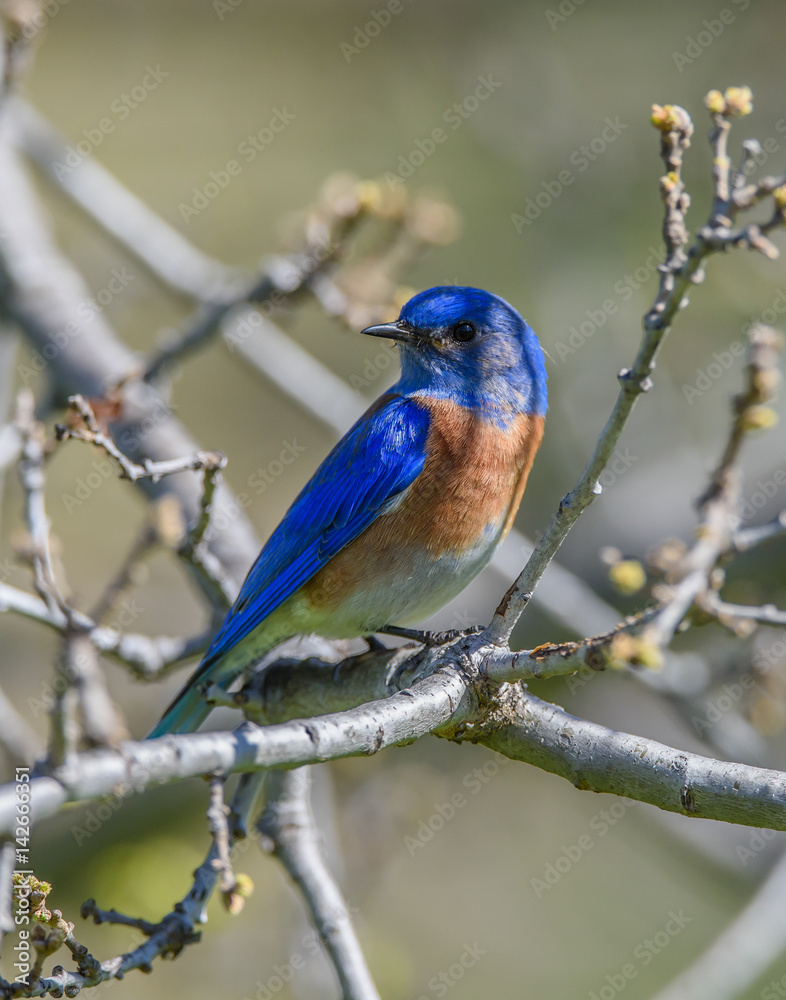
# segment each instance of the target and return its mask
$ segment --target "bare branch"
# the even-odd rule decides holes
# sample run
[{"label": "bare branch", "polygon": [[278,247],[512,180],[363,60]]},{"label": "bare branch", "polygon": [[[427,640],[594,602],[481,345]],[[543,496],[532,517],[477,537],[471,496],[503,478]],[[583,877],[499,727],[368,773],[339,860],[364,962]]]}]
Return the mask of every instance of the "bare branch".
[{"label": "bare branch", "polygon": [[642,737],[620,733],[570,715],[560,707],[541,701],[518,686],[511,686],[501,693],[501,710],[494,713],[487,726],[474,727],[469,738],[514,759],[522,760],[566,778],[579,789],[623,795],[685,816],[710,818],[727,822],[782,830],[786,829],[786,773],[721,761],[673,749]]},{"label": "bare branch", "polygon": [[190,639],[166,636],[152,637],[130,633],[123,633],[111,627],[97,625],[90,617],[73,609],[70,623],[59,608],[50,609],[40,598],[0,582],[0,612],[11,611],[64,633],[73,628],[85,634],[99,651],[111,656],[132,670],[136,676],[143,680],[157,680],[183,661],[203,652],[207,647],[211,635],[204,634]]},{"label": "bare branch", "polygon": [[784,510],[771,521],[764,525],[741,529],[734,535],[733,544],[735,552],[741,553],[749,550],[759,545],[780,537],[786,534],[786,510]]},{"label": "bare branch", "polygon": [[133,194],[92,156],[84,158],[75,169],[62,169],[68,154],[68,143],[41,114],[23,101],[15,101],[12,110],[16,140],[23,151],[42,168],[49,179],[76,203],[96,222],[146,265],[153,274],[175,290],[201,300],[223,299],[235,294],[243,277],[239,272],[205,255],[167,223],[144,202]]},{"label": "bare branch", "polygon": [[775,626],[786,626],[786,611],[777,608],[771,604],[756,606],[746,606],[725,602],[714,594],[706,595],[701,606],[722,621],[726,618],[733,619],[741,619],[766,625]]},{"label": "bare branch", "polygon": [[[681,177],[682,159],[693,132],[693,125],[687,112],[677,106],[655,107],[652,120],[661,133],[661,153],[667,172],[661,180],[661,193],[665,208],[663,231],[667,257],[660,269],[660,280],[655,302],[644,318],[644,336],[633,366],[620,372],[621,389],[611,414],[600,435],[593,454],[575,486],[563,499],[556,514],[523,571],[500,605],[486,633],[486,641],[502,644],[507,641],[544,571],[579,516],[601,492],[599,479],[615,447],[639,396],[652,387],[651,375],[658,351],[678,311],[685,304],[690,285],[703,280],[702,264],[710,254],[734,245],[746,245],[765,250],[762,241],[777,254],[775,249],[761,234],[783,222],[783,209],[778,202],[771,221],[758,228],[760,239],[753,239],[753,227],[747,227],[747,244],[740,233],[726,232],[726,209],[731,222],[736,210],[729,202],[728,161],[715,168],[715,199],[709,223],[698,232],[687,253],[684,248],[689,239],[684,220],[690,202]],[[716,143],[725,144],[726,129],[714,135]]]},{"label": "bare branch", "polygon": [[[40,961],[36,965],[29,983],[12,983],[0,988],[2,997],[76,996],[83,990],[114,979],[121,979],[129,972],[135,970],[150,972],[155,958],[175,958],[186,946],[200,940],[202,933],[195,928],[205,922],[205,906],[225,870],[224,858],[232,844],[232,837],[225,823],[214,823],[212,794],[209,821],[213,836],[210,849],[203,863],[196,869],[192,886],[186,896],[158,923],[128,916],[113,909],[102,911],[91,898],[83,904],[81,914],[83,918],[91,917],[96,924],[109,923],[133,927],[138,929],[149,939],[132,951],[102,962],[96,959],[73,936],[73,925],[65,923],[57,910],[51,914],[67,931],[39,954],[39,959],[54,952],[62,943],[67,946],[78,963],[76,970],[71,972],[58,964],[49,977],[39,975]],[[239,825],[245,825],[246,816],[240,818]]]},{"label": "bare branch", "polygon": [[[398,694],[344,712],[260,728],[248,722],[233,733],[204,733],[175,736],[77,755],[71,765],[31,781],[31,816],[35,822],[58,811],[66,802],[105,795],[119,787],[132,787],[139,792],[150,785],[208,773],[245,772],[274,767],[289,767],[341,757],[372,754],[389,745],[412,741],[430,733],[482,743],[514,759],[523,760],[570,779],[577,787],[628,796],[688,816],[697,816],[774,829],[786,829],[786,774],[736,763],[729,764],[674,749],[640,737],[619,733],[569,715],[558,707],[542,702],[517,685],[504,685],[480,712],[477,698],[484,699],[482,677],[471,683],[464,672],[469,661],[457,650],[462,669],[444,666]],[[7,786],[0,790],[0,832],[7,831],[15,821],[13,790]]]},{"label": "bare branch", "polygon": [[[5,236],[0,245],[0,306],[23,330],[35,352],[29,363],[30,374],[43,368],[51,378],[57,397],[62,399],[79,392],[85,399],[101,399],[135,368],[136,360],[132,352],[119,341],[99,311],[84,320],[82,305],[91,294],[69,263],[56,250],[38,207],[28,179],[8,141],[7,128],[0,132],[0,228]],[[167,461],[173,456],[192,455],[199,449],[153,388],[138,382],[124,385],[120,395],[119,414],[112,419],[111,435],[131,461]],[[221,565],[226,588],[236,593],[259,543],[244,513],[241,509],[228,527],[210,540],[210,552]],[[183,476],[168,480],[165,491],[177,495],[188,521],[197,519],[201,494],[198,484]],[[194,579],[213,601],[216,596],[215,584],[200,572]],[[216,502],[229,508],[235,500],[223,482],[218,488]],[[163,493],[160,485],[144,477],[137,482],[153,496]],[[29,378],[24,365],[20,364],[23,378]]]},{"label": "bare branch", "polygon": [[88,635],[73,634],[65,638],[63,645],[61,669],[73,686],[77,699],[86,741],[89,746],[113,746],[130,737],[124,718],[111,698],[98,659],[96,648]]},{"label": "bare branch", "polygon": [[19,475],[25,498],[25,517],[32,545],[32,560],[36,590],[51,609],[59,608],[66,618],[70,618],[70,610],[60,592],[53,570],[50,542],[50,523],[46,513],[44,495],[45,478],[44,471],[44,435],[43,426],[34,420],[34,399],[28,390],[19,393],[17,405],[16,425],[22,440],[22,454],[19,465]]},{"label": "bare branch", "polygon": [[[108,794],[119,786],[132,787],[138,792],[152,784],[210,773],[226,774],[280,766],[293,766],[341,757],[373,754],[386,746],[418,738],[446,723],[459,709],[468,689],[458,672],[442,671],[418,683],[416,688],[396,694],[383,702],[374,702],[345,713],[264,728],[248,723],[232,733],[201,733],[121,745],[120,749],[81,753],[74,761],[74,766],[31,781],[31,815],[36,821],[59,810],[66,802]],[[0,833],[12,825],[14,815],[13,788],[0,788]]]},{"label": "bare branch", "polygon": [[303,895],[317,930],[337,972],[344,1000],[379,1000],[379,995],[372,980],[352,924],[349,909],[327,865],[310,803],[310,772],[304,767],[291,771],[275,771],[270,775],[268,802],[258,824],[264,848],[280,860]]}]

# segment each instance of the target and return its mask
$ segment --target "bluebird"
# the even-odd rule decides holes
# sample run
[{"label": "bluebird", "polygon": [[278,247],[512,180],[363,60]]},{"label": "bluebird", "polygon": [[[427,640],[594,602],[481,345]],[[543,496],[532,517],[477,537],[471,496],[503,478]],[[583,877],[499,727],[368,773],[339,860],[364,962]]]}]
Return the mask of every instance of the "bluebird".
[{"label": "bluebird", "polygon": [[211,711],[202,694],[211,684],[227,689],[276,646],[295,635],[317,633],[329,638],[352,638],[387,632],[399,633],[427,618],[451,600],[482,570],[513,524],[542,435],[547,402],[544,356],[536,335],[515,309],[498,296],[470,287],[429,288],[408,301],[395,322],[371,326],[362,333],[395,340],[400,352],[401,378],[364,413],[324,460],[262,550],[201,663],[149,736],[195,730]]}]

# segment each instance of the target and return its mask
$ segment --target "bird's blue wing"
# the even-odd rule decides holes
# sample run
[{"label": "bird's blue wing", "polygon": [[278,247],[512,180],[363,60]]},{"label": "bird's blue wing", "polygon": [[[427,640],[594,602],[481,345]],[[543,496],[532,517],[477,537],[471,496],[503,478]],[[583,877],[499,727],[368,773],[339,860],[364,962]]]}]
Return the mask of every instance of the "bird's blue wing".
[{"label": "bird's blue wing", "polygon": [[429,412],[411,399],[390,394],[374,404],[333,449],[294,502],[285,517],[262,550],[245,581],[236,602],[205,656],[203,668],[216,661],[245,637],[333,557],[376,519],[418,477],[425,463],[425,446],[429,425]]}]

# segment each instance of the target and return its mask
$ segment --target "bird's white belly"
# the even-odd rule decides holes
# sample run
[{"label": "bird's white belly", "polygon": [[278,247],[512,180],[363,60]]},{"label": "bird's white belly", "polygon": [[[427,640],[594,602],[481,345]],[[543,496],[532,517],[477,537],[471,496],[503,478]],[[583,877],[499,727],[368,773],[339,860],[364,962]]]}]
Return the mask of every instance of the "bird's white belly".
[{"label": "bird's white belly", "polygon": [[[340,604],[329,611],[324,609],[319,626],[311,625],[312,630],[330,637],[352,637],[373,632],[387,625],[415,626],[436,612],[461,592],[488,563],[501,537],[501,530],[495,530],[470,549],[460,554],[447,553],[431,558],[425,553],[413,558],[412,563],[405,568],[383,571],[375,579],[372,573],[367,574],[364,585],[345,595]],[[313,610],[310,616],[313,623]]]}]

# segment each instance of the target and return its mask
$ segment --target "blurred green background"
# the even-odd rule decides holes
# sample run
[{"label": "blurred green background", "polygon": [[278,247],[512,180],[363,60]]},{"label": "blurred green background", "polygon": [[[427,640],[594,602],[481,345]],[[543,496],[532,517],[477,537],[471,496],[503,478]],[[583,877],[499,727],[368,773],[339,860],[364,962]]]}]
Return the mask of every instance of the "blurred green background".
[{"label": "blurred green background", "polygon": [[[660,243],[658,139],[648,119],[652,102],[683,104],[698,125],[684,174],[694,199],[689,221],[702,222],[710,199],[705,92],[746,83],[754,92],[754,114],[734,125],[732,151],[748,136],[770,140],[764,172],[786,170],[783,6],[772,0],[618,5],[607,2],[406,2],[362,49],[355,36],[386,4],[347,2],[188,3],[175,0],[70,0],[45,25],[25,88],[27,98],[75,143],[108,115],[116,125],[92,154],[201,249],[229,263],[253,267],[263,255],[281,250],[288,215],[312,201],[326,176],[344,169],[372,178],[393,170],[438,126],[448,134],[405,183],[449,199],[462,215],[463,231],[454,245],[434,251],[404,278],[414,289],[450,282],[486,287],[514,303],[540,335],[549,357],[550,409],[546,435],[517,525],[529,535],[541,531],[582,466],[616,395],[616,371],[631,360],[655,285],[651,260]],[[650,997],[709,943],[746,901],[783,844],[779,835],[748,857],[753,831],[663,816],[651,808],[578,792],[562,780],[518,764],[498,767],[489,751],[431,740],[369,760],[340,762],[318,775],[317,801],[338,829],[335,859],[384,998],[445,996],[435,976],[459,962],[468,944],[479,957],[447,986],[450,997],[592,997],[631,962],[637,973],[623,989],[630,1000]],[[693,402],[683,390],[760,315],[786,311],[786,278],[782,263],[739,252],[710,262],[708,278],[678,322],[658,364],[655,390],[639,405],[622,441],[630,466],[582,519],[560,559],[625,612],[637,605],[612,594],[598,550],[608,544],[639,558],[664,535],[691,536],[694,500],[723,444],[730,396],[742,386],[739,358]],[[56,885],[51,901],[73,920],[84,897],[156,920],[183,892],[206,847],[206,785],[197,780],[130,800],[103,822],[94,806],[72,809],[34,834],[36,872]],[[138,975],[100,989],[116,997],[265,998],[271,978],[301,955],[306,966],[277,996],[334,997],[332,978],[311,944],[301,907],[278,868],[253,845],[236,865],[252,877],[257,890],[240,917],[229,917],[212,903],[203,943],[142,981]],[[248,514],[264,538],[333,442],[328,431],[217,343],[184,364],[173,394],[178,414],[202,445],[228,454],[227,481],[237,490],[295,440],[305,452],[253,502]],[[60,450],[51,465],[47,500],[71,583],[83,607],[95,600],[135,537],[144,505],[131,486],[112,480],[69,514],[62,499],[90,471],[96,455],[76,444]],[[106,287],[112,268],[125,267],[134,277],[105,313],[129,345],[141,351],[190,312],[43,180],[39,182],[61,244],[95,290]],[[671,706],[625,677],[603,675],[577,687],[560,679],[537,686],[538,693],[596,721],[700,752],[706,748]],[[0,683],[32,719],[45,692],[56,642],[39,627],[3,616]],[[192,634],[204,623],[204,609],[171,558],[160,554],[135,594],[138,631]],[[380,350],[308,305],[281,317],[282,327],[347,379]],[[786,603],[783,543],[737,563],[728,592],[743,601]],[[295,117],[198,216],[185,221],[181,209],[279,110]],[[134,683],[109,663],[110,686],[141,737],[185,675],[155,689]],[[786,462],[782,426],[754,440],[746,452],[746,496]],[[746,666],[754,649],[710,626],[681,644]],[[487,573],[456,605],[476,621],[488,615],[504,589],[500,578]],[[78,926],[78,933],[102,958],[136,943],[127,930]],[[7,476],[0,557],[9,556],[22,505],[16,478]],[[533,611],[515,637],[522,647],[566,636],[565,629]],[[480,77],[496,83],[492,93],[454,129],[443,116],[474,93]],[[569,337],[609,298],[619,307],[571,354]],[[114,111],[151,68],[163,78],[128,115]],[[690,922],[656,954],[644,947],[680,910]],[[587,835],[592,843],[548,889],[537,883]],[[456,791],[466,803],[444,824],[433,818]],[[786,956],[745,996],[753,997],[786,972]],[[784,767],[783,740],[775,732],[765,762]],[[782,489],[756,517],[763,520],[785,505]],[[367,391],[374,397],[391,380],[389,370]],[[480,789],[472,774],[487,765]],[[11,582],[30,585],[21,568]]]}]

